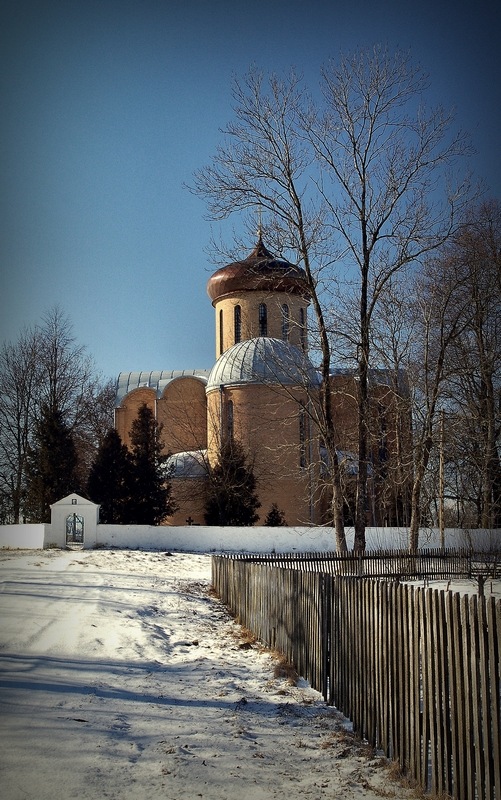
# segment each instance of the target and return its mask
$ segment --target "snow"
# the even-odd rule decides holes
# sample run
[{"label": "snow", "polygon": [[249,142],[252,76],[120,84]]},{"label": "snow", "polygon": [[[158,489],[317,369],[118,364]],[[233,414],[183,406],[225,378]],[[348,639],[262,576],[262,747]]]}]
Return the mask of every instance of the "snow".
[{"label": "snow", "polygon": [[84,551],[4,551],[0,552],[0,782],[3,800],[90,800],[137,800],[140,796],[155,800],[223,800],[240,796],[245,800],[344,798],[351,800],[415,796],[388,769],[387,763],[354,737],[347,721],[301,679],[293,681],[281,670],[277,656],[248,639],[210,590],[210,556],[201,554],[106,550]]},{"label": "snow", "polygon": [[[454,578],[456,579],[446,579],[406,581],[407,584],[422,588],[430,588],[435,590],[456,592],[462,595],[466,595],[471,596],[479,594],[479,583],[478,578],[464,579]],[[488,599],[491,595],[496,601],[501,599],[501,579],[487,577],[484,581],[483,590],[484,596]],[[499,574],[499,565],[497,569]]]}]

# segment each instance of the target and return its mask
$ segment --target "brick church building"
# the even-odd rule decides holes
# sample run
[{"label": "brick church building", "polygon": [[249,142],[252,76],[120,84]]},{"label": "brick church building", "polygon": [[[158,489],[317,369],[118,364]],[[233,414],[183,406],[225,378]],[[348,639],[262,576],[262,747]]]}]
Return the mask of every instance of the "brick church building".
[{"label": "brick church building", "polygon": [[[273,504],[277,504],[289,526],[329,524],[330,497],[321,439],[316,422],[321,378],[308,356],[308,308],[311,299],[303,269],[270,254],[260,238],[248,257],[217,270],[208,280],[207,291],[215,312],[215,363],[210,370],[193,370],[120,373],[117,385],[115,425],[123,441],[129,444],[129,433],[139,407],[146,402],[162,427],[162,440],[178,512],[165,520],[165,525],[203,524],[208,468],[217,463],[220,445],[228,436],[239,440],[255,473],[260,504],[258,525],[263,523]],[[374,404],[373,425],[375,431],[369,495],[368,524],[401,524],[403,486],[387,480],[399,441],[400,415],[396,412],[402,394],[391,389],[387,373],[375,371],[371,376]],[[354,372],[334,369],[330,380],[339,433],[339,450],[346,478],[346,507],[348,524],[356,472],[356,382]],[[405,422],[405,438],[409,443],[410,423]]]}]

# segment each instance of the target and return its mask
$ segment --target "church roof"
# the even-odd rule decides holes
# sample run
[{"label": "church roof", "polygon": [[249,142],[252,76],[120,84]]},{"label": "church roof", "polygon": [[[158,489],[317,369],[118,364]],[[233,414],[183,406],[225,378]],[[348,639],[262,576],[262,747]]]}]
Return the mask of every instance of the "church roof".
[{"label": "church roof", "polygon": [[167,384],[176,379],[184,377],[194,377],[206,383],[211,370],[187,370],[173,371],[163,370],[157,371],[121,372],[118,377],[116,389],[116,395],[115,406],[118,407],[126,395],[135,389],[142,387],[151,388],[155,390],[157,398],[160,398]]},{"label": "church roof", "polygon": [[247,384],[266,384],[304,386],[305,385],[316,386],[320,384],[320,376],[302,350],[285,341],[269,337],[258,337],[235,344],[221,355],[211,371],[207,382],[207,391],[224,386]]},{"label": "church roof", "polygon": [[203,478],[207,477],[208,469],[207,454],[207,450],[198,450],[196,451],[187,451],[175,453],[169,456],[165,463],[165,468],[167,475],[171,478]]},{"label": "church roof", "polygon": [[277,258],[266,249],[260,236],[255,247],[246,259],[232,263],[219,269],[212,275],[207,284],[207,292],[213,304],[222,297],[234,292],[245,291],[282,291],[303,296],[309,298],[310,294],[307,283],[306,274],[303,269],[285,260]]}]

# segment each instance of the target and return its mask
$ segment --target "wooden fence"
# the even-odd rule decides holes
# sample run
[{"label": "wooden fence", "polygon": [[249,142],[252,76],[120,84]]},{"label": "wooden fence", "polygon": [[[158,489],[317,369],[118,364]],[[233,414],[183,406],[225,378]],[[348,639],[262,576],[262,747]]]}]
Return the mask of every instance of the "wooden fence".
[{"label": "wooden fence", "polygon": [[501,600],[417,587],[393,581],[329,575],[325,572],[279,567],[242,558],[212,556],[212,580],[217,593],[239,621],[270,647],[279,650],[326,700],[352,721],[355,732],[390,758],[398,761],[403,771],[429,792],[448,794],[459,800],[501,800],[501,741],[500,698]]},{"label": "wooden fence", "polygon": [[470,549],[454,549],[423,549],[414,553],[404,550],[372,551],[338,553],[340,552],[309,553],[233,554],[232,558],[315,572],[325,572],[335,576],[348,575],[352,576],[409,580],[415,578],[434,579],[491,577],[501,577],[501,551],[493,552],[475,553]]}]

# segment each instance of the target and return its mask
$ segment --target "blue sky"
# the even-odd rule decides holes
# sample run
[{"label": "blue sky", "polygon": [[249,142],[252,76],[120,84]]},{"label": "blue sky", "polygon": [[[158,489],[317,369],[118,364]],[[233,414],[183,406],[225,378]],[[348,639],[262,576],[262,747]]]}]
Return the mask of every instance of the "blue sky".
[{"label": "blue sky", "polygon": [[253,63],[266,72],[297,68],[313,86],[318,81],[321,64],[344,53],[377,43],[409,51],[431,78],[428,99],[456,109],[457,124],[470,133],[477,152],[471,163],[477,177],[484,180],[491,196],[501,199],[500,117],[501,99],[500,61],[501,3],[491,0],[473,2],[385,0],[311,0],[304,2],[277,0],[142,0],[49,0],[4,0],[0,17],[1,154],[0,341],[16,340],[23,325],[32,325],[58,303],[71,318],[77,342],[86,346],[104,377],[116,377],[121,370],[140,370],[210,368],[215,360],[213,311],[204,286],[213,269],[206,252],[212,231],[229,239],[235,219],[221,229],[204,220],[205,204],[186,190],[195,170],[209,163],[221,138],[220,130],[231,120],[231,77],[244,75]]}]

